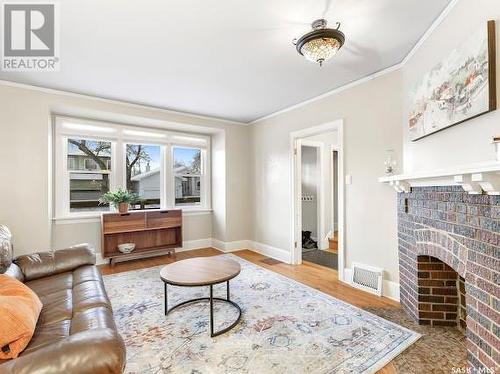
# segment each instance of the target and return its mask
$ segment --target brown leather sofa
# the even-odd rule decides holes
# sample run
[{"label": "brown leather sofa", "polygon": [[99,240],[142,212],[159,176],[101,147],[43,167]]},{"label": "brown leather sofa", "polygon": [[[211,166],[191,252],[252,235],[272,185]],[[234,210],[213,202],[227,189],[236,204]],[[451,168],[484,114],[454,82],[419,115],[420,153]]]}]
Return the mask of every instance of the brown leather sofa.
[{"label": "brown leather sofa", "polygon": [[[113,317],[111,306],[104,287],[101,275],[95,264],[95,253],[91,246],[82,244],[70,248],[51,252],[39,253],[17,257],[7,268],[5,273],[23,282],[35,292],[44,304],[32,339],[27,347],[18,358],[10,360],[0,360],[0,374],[8,373],[23,374],[50,373],[73,374],[122,373],[125,365],[125,347],[122,339],[118,333]],[[10,245],[10,233],[4,225],[0,230],[0,246]]]}]

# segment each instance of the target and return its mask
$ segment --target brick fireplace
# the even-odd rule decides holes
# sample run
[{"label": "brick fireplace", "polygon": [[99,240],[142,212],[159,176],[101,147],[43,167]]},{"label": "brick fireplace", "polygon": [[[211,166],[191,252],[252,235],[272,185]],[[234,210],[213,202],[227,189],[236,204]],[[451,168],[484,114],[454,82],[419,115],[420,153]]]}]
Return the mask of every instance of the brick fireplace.
[{"label": "brick fireplace", "polygon": [[408,314],[421,324],[436,326],[455,326],[465,331],[467,338],[467,356],[470,367],[480,372],[497,367],[500,360],[500,196],[478,195],[467,194],[460,186],[448,187],[420,187],[412,188],[410,193],[398,193],[398,222],[401,304]]}]

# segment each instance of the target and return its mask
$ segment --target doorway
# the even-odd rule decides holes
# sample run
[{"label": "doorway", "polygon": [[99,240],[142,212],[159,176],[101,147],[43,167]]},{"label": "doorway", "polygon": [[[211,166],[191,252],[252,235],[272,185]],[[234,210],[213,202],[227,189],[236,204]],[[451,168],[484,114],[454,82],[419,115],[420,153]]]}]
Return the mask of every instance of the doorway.
[{"label": "doorway", "polygon": [[344,223],[343,184],[343,177],[342,120],[336,122],[299,131],[291,134],[292,153],[293,205],[293,263],[299,264],[303,261],[310,262],[326,267],[338,272],[339,278],[343,280],[344,248]]}]

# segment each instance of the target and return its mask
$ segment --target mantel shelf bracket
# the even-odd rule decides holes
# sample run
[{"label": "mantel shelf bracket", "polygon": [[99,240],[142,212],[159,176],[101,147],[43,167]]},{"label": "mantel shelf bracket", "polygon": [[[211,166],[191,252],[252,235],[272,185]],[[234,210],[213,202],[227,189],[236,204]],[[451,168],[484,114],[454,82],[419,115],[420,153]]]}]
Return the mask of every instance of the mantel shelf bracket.
[{"label": "mantel shelf bracket", "polygon": [[391,181],[389,184],[397,191],[395,192],[402,193],[400,192],[409,193],[411,190],[411,188],[409,183],[405,181]]},{"label": "mantel shelf bracket", "polygon": [[455,175],[454,178],[454,182],[460,185],[461,185],[465,192],[469,193],[470,194],[482,194],[483,191],[481,186],[477,181],[473,180],[472,181],[472,176],[469,174],[464,174],[462,175]]},{"label": "mantel shelf bracket", "polygon": [[478,183],[484,192],[485,192],[489,195],[500,195],[500,175],[496,174],[486,173],[476,173],[471,175],[471,179],[473,183]]}]

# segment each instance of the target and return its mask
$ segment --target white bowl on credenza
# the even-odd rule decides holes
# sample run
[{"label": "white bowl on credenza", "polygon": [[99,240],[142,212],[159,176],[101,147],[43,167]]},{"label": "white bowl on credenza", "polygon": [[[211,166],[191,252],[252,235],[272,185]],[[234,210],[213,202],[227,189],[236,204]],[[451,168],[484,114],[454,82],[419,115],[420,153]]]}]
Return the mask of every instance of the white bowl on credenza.
[{"label": "white bowl on credenza", "polygon": [[118,245],[118,250],[123,253],[128,254],[126,253],[131,253],[135,248],[135,243],[124,243]]}]

